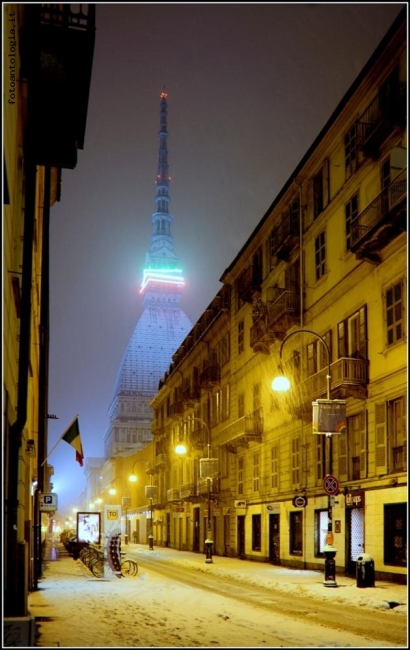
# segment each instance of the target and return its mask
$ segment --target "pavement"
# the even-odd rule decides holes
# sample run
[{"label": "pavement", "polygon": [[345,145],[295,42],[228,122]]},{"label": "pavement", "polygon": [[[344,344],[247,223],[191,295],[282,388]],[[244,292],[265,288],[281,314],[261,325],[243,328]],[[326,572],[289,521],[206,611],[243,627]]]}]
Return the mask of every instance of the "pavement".
[{"label": "pavement", "polygon": [[[122,551],[127,553],[128,557],[133,558],[143,566],[144,556],[162,563],[178,565],[191,568],[193,571],[216,574],[230,581],[255,585],[279,591],[284,591],[322,600],[333,600],[361,606],[395,611],[407,614],[407,585],[398,584],[391,582],[375,580],[374,587],[358,587],[356,578],[336,574],[335,586],[324,586],[324,572],[308,570],[293,569],[268,563],[218,556],[213,556],[212,563],[207,563],[205,554],[163,547],[155,547],[151,549],[146,545],[130,543],[122,546]],[[45,560],[45,577],[47,573],[47,562],[54,561],[73,563],[72,557],[68,555],[61,543],[48,544]],[[35,602],[36,593],[29,594],[29,602]],[[78,559],[76,563],[83,564]]]}]

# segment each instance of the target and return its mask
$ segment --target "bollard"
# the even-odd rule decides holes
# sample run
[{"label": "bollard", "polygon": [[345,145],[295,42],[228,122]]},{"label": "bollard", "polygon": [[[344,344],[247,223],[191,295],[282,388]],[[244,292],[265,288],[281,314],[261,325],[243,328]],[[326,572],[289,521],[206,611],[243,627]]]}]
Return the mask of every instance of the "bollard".
[{"label": "bollard", "polygon": [[324,548],[325,561],[324,570],[324,580],[323,584],[327,587],[337,587],[336,578],[336,568],[335,557],[337,550],[331,544],[326,544]]},{"label": "bollard", "polygon": [[213,543],[212,539],[207,538],[205,541],[205,546],[206,556],[205,563],[213,563],[212,554],[212,549]]},{"label": "bollard", "polygon": [[149,534],[148,538],[149,544],[149,550],[153,550],[153,534],[151,534],[153,533]]}]

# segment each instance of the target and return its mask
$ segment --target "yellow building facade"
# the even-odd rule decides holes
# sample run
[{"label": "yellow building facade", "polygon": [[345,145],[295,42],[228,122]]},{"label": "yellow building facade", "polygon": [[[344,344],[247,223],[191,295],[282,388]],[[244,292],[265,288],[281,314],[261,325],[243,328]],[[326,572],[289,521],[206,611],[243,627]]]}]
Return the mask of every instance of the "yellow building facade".
[{"label": "yellow building facade", "polygon": [[70,5],[32,5],[4,4],[3,8],[4,146],[3,271],[3,439],[4,460],[3,489],[5,507],[3,556],[4,574],[3,598],[6,621],[27,616],[27,599],[29,591],[37,588],[42,571],[42,549],[49,526],[49,514],[41,506],[41,496],[52,492],[51,477],[54,469],[47,463],[49,300],[49,238],[50,208],[60,199],[61,169],[76,167],[77,150],[83,147],[85,124],[95,33],[95,11],[76,7],[74,16]]},{"label": "yellow building facade", "polygon": [[[328,544],[335,550],[336,572],[353,575],[363,552],[373,559],[376,578],[405,582],[407,573],[407,155],[407,122],[406,13],[404,9],[325,125],[250,237],[221,277],[222,288],[177,351],[154,400],[154,482],[157,487],[157,516],[161,526],[161,543],[208,554],[207,542],[211,538],[213,554],[236,556],[299,568],[322,569]],[[313,433],[313,401],[322,410],[328,399],[338,406],[339,427],[327,426],[325,433]],[[276,393],[270,385],[279,368],[291,380],[289,393]],[[175,454],[177,445],[184,445],[184,455]]]}]

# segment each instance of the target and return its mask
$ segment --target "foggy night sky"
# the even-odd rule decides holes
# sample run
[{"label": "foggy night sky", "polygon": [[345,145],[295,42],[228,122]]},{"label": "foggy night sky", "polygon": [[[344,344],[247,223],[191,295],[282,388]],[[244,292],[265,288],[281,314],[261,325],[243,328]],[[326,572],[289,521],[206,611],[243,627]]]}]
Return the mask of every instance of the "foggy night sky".
[{"label": "foggy night sky", "polygon": [[[168,95],[168,139],[172,233],[187,283],[180,304],[194,325],[222,285],[219,279],[251,234],[393,22],[405,3],[223,4],[114,4],[96,3],[96,37],[84,149],[79,151],[76,169],[62,171],[62,200],[51,209],[49,411],[60,419],[49,419],[49,451],[78,412],[84,456],[103,456],[103,439],[109,425],[108,411],[122,358],[143,308],[139,293],[146,254],[150,246],[158,159],[160,93],[164,84]],[[74,506],[85,483],[83,470],[75,460],[75,449],[61,441],[47,460],[54,467],[53,490],[58,494],[59,514]]]}]

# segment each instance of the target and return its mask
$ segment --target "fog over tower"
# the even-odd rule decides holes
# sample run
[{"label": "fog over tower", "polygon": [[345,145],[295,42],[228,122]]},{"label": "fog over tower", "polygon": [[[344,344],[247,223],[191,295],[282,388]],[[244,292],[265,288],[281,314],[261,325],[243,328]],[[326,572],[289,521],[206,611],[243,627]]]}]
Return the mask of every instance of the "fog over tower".
[{"label": "fog over tower", "polygon": [[174,250],[171,229],[173,218],[169,211],[170,200],[169,191],[170,180],[168,166],[167,94],[164,87],[161,94],[160,111],[159,154],[155,196],[156,210],[152,215],[153,229],[150,248],[147,255],[140,293],[144,310],[136,325],[122,360],[115,385],[114,396],[109,409],[110,424],[104,439],[104,454],[106,458],[117,456],[128,456],[142,448],[152,440],[151,423],[153,416],[149,403],[158,390],[159,383],[172,361],[172,356],[192,328],[192,324],[179,305],[184,282],[180,262]]}]

